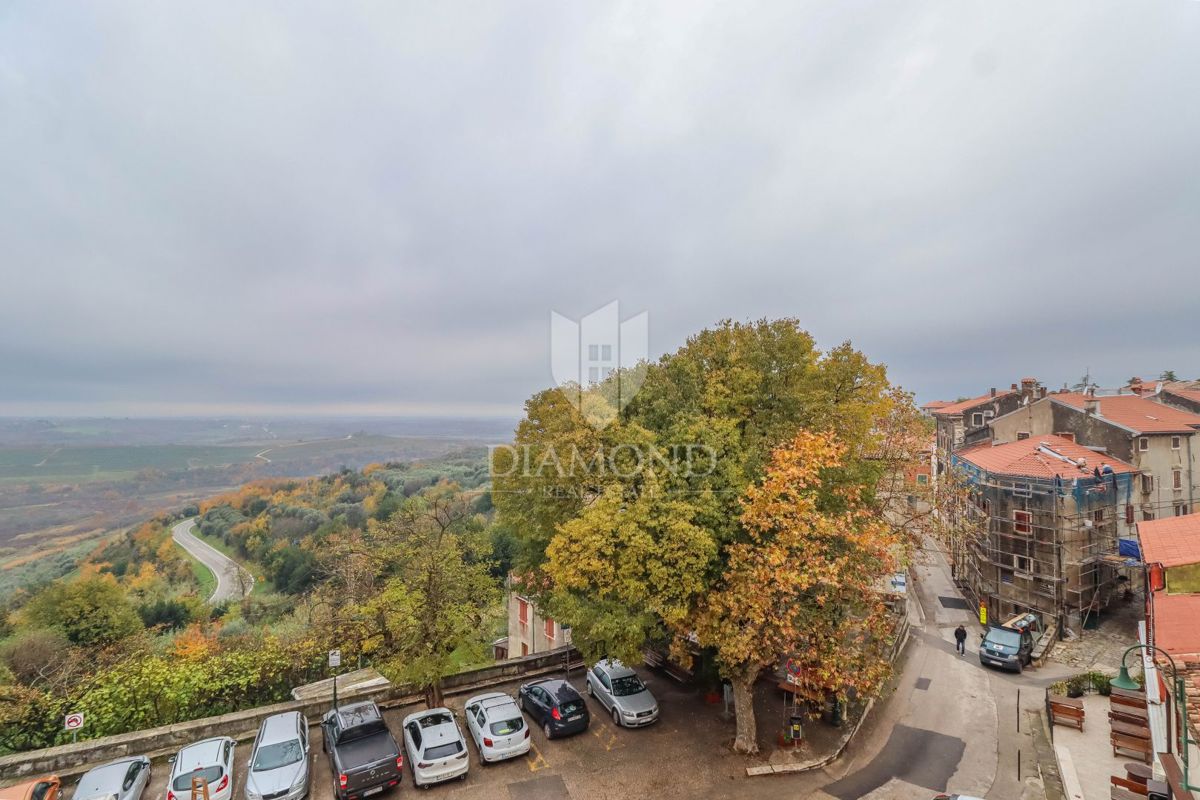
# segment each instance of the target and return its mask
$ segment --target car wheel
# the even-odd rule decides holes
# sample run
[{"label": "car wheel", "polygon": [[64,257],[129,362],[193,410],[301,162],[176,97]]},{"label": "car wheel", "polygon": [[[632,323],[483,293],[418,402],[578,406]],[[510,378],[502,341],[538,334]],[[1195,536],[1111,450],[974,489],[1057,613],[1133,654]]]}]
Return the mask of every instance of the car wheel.
[{"label": "car wheel", "polygon": [[589,680],[586,684],[586,691],[589,697],[594,697],[593,689]]},{"label": "car wheel", "polygon": [[612,716],[614,725],[618,727],[622,726],[620,714],[618,709],[615,705],[612,710]]},{"label": "car wheel", "polygon": [[519,695],[518,702],[519,707],[523,711],[528,711],[526,704],[524,695]]},{"label": "car wheel", "polygon": [[546,738],[548,740],[552,738],[552,732],[550,724],[548,722],[543,724],[543,731]]}]

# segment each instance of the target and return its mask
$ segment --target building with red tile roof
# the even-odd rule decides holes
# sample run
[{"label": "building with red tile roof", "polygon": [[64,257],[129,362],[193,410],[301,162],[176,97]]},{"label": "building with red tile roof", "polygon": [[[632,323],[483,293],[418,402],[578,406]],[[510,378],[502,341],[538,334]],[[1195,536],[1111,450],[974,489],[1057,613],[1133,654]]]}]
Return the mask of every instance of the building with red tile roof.
[{"label": "building with red tile roof", "polygon": [[1090,403],[1095,417],[1123,428],[1135,434],[1192,433],[1200,428],[1200,415],[1159,403],[1149,398],[1133,394],[1124,395],[1092,396],[1071,392],[1049,394],[1050,401],[1068,405],[1080,411],[1087,411]]},{"label": "building with red tile roof", "polygon": [[1200,381],[1183,381],[1162,384],[1154,399],[1161,403],[1195,413],[1200,413]]},{"label": "building with red tile roof", "polygon": [[[1165,568],[1193,565],[1200,565],[1200,514],[1194,514],[1141,522],[1138,526],[1138,533],[1141,544],[1143,559],[1147,564],[1158,564]],[[1200,630],[1200,621],[1197,626]]]},{"label": "building with red tile roof", "polygon": [[972,464],[984,471],[999,476],[1026,477],[1050,481],[1057,477],[1067,480],[1078,478],[1093,479],[1094,470],[1106,464],[1117,475],[1137,472],[1134,466],[1115,458],[1099,453],[1062,436],[1044,435],[1002,444],[985,443],[959,451],[956,457]]},{"label": "building with red tile roof", "polygon": [[951,471],[965,482],[972,499],[964,511],[965,517],[983,522],[986,535],[969,537],[968,544],[951,553],[957,577],[966,592],[993,617],[1030,612],[1038,614],[1047,628],[1063,627],[1081,634],[1087,618],[1102,612],[1117,593],[1124,560],[1119,554],[1122,534],[1129,531],[1129,510],[1138,477],[1135,465],[1086,447],[1068,437],[1045,434],[1002,443],[986,442],[957,451],[951,455]]}]

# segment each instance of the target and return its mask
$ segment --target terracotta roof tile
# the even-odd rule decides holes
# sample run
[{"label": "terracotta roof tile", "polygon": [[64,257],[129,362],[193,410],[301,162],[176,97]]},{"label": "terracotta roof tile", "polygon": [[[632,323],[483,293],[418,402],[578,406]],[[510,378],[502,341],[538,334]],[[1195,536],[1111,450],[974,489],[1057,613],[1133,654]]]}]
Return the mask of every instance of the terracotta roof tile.
[{"label": "terracotta roof tile", "polygon": [[1200,402],[1200,381],[1184,381],[1164,384],[1162,389],[1176,395],[1192,400],[1196,402]]},{"label": "terracotta roof tile", "polygon": [[[1113,457],[1095,451],[1060,436],[1046,435],[998,445],[987,443],[957,452],[956,456],[992,474],[1051,479],[1060,475],[1064,480],[1092,476],[1095,468],[1106,462],[1117,475],[1136,472],[1133,466]],[[1087,464],[1082,468],[1078,465],[1081,461]]]},{"label": "terracotta roof tile", "polygon": [[[1195,431],[1200,425],[1200,415],[1173,408],[1144,397],[1129,395],[1096,396],[1099,404],[1098,417],[1139,433],[1183,433]],[[1080,393],[1067,392],[1048,395],[1053,399],[1083,411],[1088,397]]]},{"label": "terracotta roof tile", "polygon": [[970,409],[990,401],[1004,397],[1014,393],[1010,390],[1006,390],[997,393],[994,398],[990,393],[971,399],[947,404],[931,411],[936,416],[952,416],[960,414]]},{"label": "terracotta roof tile", "polygon": [[1146,563],[1160,563],[1165,567],[1200,564],[1200,514],[1191,514],[1183,516],[1162,518],[1158,520],[1139,522],[1137,527],[1143,554],[1143,558]]},{"label": "terracotta roof tile", "polygon": [[1155,592],[1154,597],[1154,643],[1173,655],[1190,654],[1200,654],[1200,626],[1195,623],[1200,616],[1200,594],[1189,594],[1171,595],[1165,592]]}]

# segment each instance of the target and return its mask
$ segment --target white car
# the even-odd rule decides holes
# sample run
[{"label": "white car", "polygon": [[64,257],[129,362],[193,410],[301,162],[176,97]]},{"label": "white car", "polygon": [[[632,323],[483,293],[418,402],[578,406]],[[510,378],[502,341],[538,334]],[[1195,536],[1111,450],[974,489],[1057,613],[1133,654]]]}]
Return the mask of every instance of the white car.
[{"label": "white car", "polygon": [[165,800],[192,800],[193,779],[199,778],[208,783],[209,800],[230,800],[233,793],[233,772],[235,740],[228,737],[217,737],[185,746],[170,761],[172,766]]},{"label": "white car", "polygon": [[440,707],[408,715],[403,721],[403,742],[412,772],[414,786],[420,787],[442,782],[455,778],[465,779],[469,766],[469,759],[466,745],[452,712],[448,708]]},{"label": "white car", "polygon": [[489,693],[469,698],[464,711],[468,730],[475,743],[482,763],[495,762],[520,756],[530,752],[530,730],[514,699],[504,693]]}]

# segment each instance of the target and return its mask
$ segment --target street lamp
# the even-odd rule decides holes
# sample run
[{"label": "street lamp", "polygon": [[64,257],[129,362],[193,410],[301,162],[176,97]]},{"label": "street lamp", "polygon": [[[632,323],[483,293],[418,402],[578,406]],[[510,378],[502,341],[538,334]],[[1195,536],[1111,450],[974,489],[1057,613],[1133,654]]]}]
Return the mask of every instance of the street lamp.
[{"label": "street lamp", "polygon": [[[1165,656],[1170,665],[1172,683],[1174,690],[1174,705],[1171,716],[1177,719],[1168,719],[1168,753],[1176,744],[1180,744],[1180,755],[1183,763],[1184,783],[1190,787],[1188,767],[1189,746],[1186,719],[1187,707],[1184,685],[1179,676],[1177,666],[1170,654],[1157,646],[1139,643],[1131,646],[1123,653],[1118,676],[1110,682],[1111,686],[1125,690],[1136,691],[1142,688],[1131,677],[1125,662],[1129,653],[1135,650],[1144,649]],[[1181,736],[1181,741],[1177,743],[1171,735],[1172,722],[1177,730],[1177,735]],[[1179,714],[1184,714],[1182,724],[1177,718]]]}]

